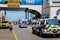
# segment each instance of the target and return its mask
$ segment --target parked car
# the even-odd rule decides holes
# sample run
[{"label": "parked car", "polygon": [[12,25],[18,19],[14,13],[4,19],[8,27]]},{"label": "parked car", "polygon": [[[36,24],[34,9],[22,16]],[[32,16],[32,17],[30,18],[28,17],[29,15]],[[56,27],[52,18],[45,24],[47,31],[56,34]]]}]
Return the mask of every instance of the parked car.
[{"label": "parked car", "polygon": [[5,21],[0,21],[0,28],[9,28],[10,24],[10,21],[3,20]]},{"label": "parked car", "polygon": [[22,20],[20,21],[19,22],[19,27],[22,28],[27,28],[28,24],[28,20]]}]

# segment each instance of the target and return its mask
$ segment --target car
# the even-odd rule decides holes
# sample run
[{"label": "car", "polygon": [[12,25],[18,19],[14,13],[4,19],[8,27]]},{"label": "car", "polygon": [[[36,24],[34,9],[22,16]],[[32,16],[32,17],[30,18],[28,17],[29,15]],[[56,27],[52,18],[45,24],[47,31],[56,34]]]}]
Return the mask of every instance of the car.
[{"label": "car", "polygon": [[10,24],[10,21],[4,20],[5,21],[1,21],[0,24],[0,28],[9,28]]},{"label": "car", "polygon": [[47,36],[50,35],[54,36],[58,36],[59,38],[60,32],[60,23],[58,19],[48,19],[48,20],[44,26],[43,24],[43,28],[38,29],[40,30],[39,34],[41,35],[39,36],[45,36],[43,35]]},{"label": "car", "polygon": [[23,20],[19,21],[19,28],[27,28],[28,24],[28,20]]}]

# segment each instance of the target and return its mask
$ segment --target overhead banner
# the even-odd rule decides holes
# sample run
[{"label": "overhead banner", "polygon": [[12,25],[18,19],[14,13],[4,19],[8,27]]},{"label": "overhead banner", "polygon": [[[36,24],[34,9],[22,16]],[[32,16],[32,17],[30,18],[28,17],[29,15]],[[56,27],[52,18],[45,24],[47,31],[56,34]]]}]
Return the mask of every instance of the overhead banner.
[{"label": "overhead banner", "polygon": [[42,5],[43,1],[44,0],[0,0],[0,4],[6,4],[6,2],[13,1],[18,1],[20,4],[20,1],[22,5]]},{"label": "overhead banner", "polygon": [[43,0],[22,0],[22,4],[25,5],[42,5]]},{"label": "overhead banner", "polygon": [[20,5],[19,0],[11,0],[9,1],[8,1],[7,5],[8,3],[8,7],[20,7]]}]

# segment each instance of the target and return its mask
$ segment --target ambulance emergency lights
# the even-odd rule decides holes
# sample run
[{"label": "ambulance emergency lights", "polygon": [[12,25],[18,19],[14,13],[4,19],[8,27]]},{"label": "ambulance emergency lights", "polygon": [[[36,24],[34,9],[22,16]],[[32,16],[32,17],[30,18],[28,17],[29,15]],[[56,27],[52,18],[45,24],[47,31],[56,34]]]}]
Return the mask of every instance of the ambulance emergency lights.
[{"label": "ambulance emergency lights", "polygon": [[5,1],[9,3],[7,3],[8,5],[8,7],[20,7],[20,4],[21,0],[7,0]]}]

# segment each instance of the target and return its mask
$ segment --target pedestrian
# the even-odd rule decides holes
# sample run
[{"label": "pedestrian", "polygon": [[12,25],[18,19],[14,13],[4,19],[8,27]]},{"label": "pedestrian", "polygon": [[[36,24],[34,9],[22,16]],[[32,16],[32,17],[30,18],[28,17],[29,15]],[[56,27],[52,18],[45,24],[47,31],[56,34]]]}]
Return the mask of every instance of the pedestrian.
[{"label": "pedestrian", "polygon": [[10,25],[9,30],[12,31],[13,30],[13,26],[12,28],[13,24],[11,22]]}]

